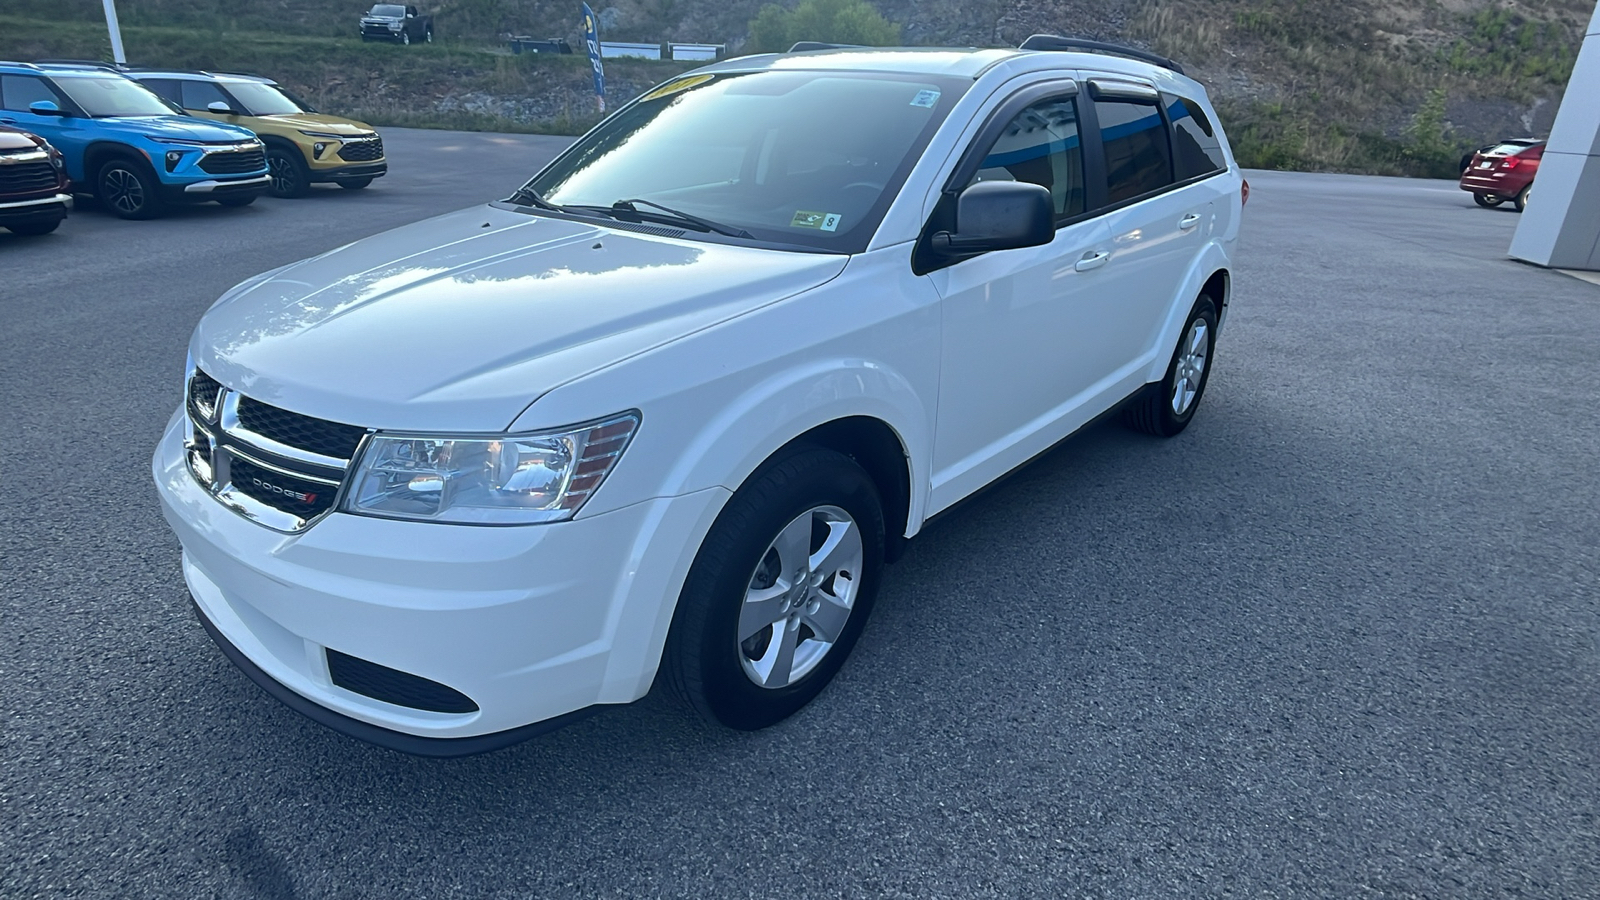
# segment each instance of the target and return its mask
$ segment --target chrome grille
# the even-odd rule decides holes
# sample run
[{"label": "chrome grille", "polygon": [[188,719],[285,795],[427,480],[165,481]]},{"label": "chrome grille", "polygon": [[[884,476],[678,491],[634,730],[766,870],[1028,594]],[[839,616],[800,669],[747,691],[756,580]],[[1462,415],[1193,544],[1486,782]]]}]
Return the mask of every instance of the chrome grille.
[{"label": "chrome grille", "polygon": [[47,158],[35,161],[0,164],[0,194],[19,194],[41,192],[55,189],[59,184],[59,177],[56,169]]},{"label": "chrome grille", "polygon": [[368,431],[359,427],[312,418],[265,404],[226,388],[197,368],[189,379],[185,406],[189,425],[185,445],[189,469],[198,482],[227,507],[267,527],[289,533],[301,531],[336,507],[349,467]]},{"label": "chrome grille", "polygon": [[369,137],[349,139],[342,145],[338,152],[338,156],[343,160],[353,162],[374,161],[383,158],[383,146],[381,137],[373,135]]}]

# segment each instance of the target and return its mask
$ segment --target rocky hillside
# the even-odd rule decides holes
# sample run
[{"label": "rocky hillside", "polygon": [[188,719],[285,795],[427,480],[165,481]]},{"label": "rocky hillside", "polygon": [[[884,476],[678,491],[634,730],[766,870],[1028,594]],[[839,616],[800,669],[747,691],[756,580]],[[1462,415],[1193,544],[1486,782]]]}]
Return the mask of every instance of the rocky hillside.
[{"label": "rocky hillside", "polygon": [[[1460,150],[1506,136],[1547,133],[1594,0],[1150,0],[869,0],[884,16],[901,25],[904,43],[919,45],[1012,45],[1035,32],[1064,33],[1136,44],[1174,56],[1206,83],[1222,108],[1242,157],[1256,166],[1446,175]],[[117,0],[131,53],[138,61],[256,70],[277,76],[325,103],[396,123],[559,130],[581,126],[591,118],[586,69],[576,60],[512,58],[497,43],[507,33],[578,38],[577,0],[438,0],[430,4],[444,45],[406,51],[352,41],[353,22],[368,0]],[[606,38],[621,40],[693,40],[727,44],[736,54],[764,0],[593,0]],[[0,57],[104,55],[99,0],[5,0],[0,5]],[[612,104],[682,69],[682,65],[616,62],[608,65]]]}]

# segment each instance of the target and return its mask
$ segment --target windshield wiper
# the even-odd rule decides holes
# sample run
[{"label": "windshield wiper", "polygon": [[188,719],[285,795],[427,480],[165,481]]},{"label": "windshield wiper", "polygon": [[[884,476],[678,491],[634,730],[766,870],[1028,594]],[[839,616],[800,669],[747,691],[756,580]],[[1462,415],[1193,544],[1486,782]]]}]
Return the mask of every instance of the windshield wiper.
[{"label": "windshield wiper", "polygon": [[[674,221],[726,236],[749,239],[753,239],[754,235],[743,229],[725,225],[668,207],[652,201],[635,198],[615,201],[612,206],[614,210],[627,212],[637,216],[649,216],[653,218]],[[637,208],[640,204],[661,211],[658,213],[642,211]]]},{"label": "windshield wiper", "polygon": [[508,198],[508,202],[517,203],[521,205],[530,205],[546,210],[558,212],[569,212],[567,208],[547,200],[537,191],[525,185],[520,187]]}]

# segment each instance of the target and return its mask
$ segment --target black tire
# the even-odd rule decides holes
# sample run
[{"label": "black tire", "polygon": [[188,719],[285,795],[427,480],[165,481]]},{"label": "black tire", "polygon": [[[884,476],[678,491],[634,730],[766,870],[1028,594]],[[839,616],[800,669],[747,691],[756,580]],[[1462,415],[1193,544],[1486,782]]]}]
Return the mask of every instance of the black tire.
[{"label": "black tire", "polygon": [[337,182],[340,187],[349,190],[360,190],[369,186],[373,180],[372,176],[361,178],[341,180]]},{"label": "black tire", "polygon": [[133,220],[143,220],[157,217],[164,212],[165,206],[160,193],[160,182],[148,164],[130,157],[117,157],[103,163],[94,182],[96,196],[104,207],[118,217]]},{"label": "black tire", "polygon": [[29,236],[41,236],[54,232],[60,225],[62,218],[46,222],[36,222],[14,223],[3,226],[18,235]]},{"label": "black tire", "polygon": [[1520,213],[1525,211],[1531,192],[1531,188],[1532,184],[1530,183],[1519,192],[1514,199],[1514,204],[1516,211]]},{"label": "black tire", "polygon": [[273,196],[286,199],[305,196],[310,190],[310,173],[302,153],[297,149],[287,148],[275,144],[269,145],[267,155],[269,172],[272,178],[270,190]]},{"label": "black tire", "polygon": [[402,31],[400,43],[404,46],[410,46],[412,42],[408,31]]},{"label": "black tire", "polygon": [[430,27],[425,31],[424,38],[425,43],[433,43],[433,31],[431,27]]},{"label": "black tire", "polygon": [[250,194],[248,195],[237,195],[218,198],[216,202],[225,207],[235,208],[249,206],[257,199],[258,194]]},{"label": "black tire", "polygon": [[1474,193],[1472,196],[1477,205],[1484,208],[1494,208],[1499,206],[1504,202],[1504,198],[1491,194],[1486,194]]},{"label": "black tire", "polygon": [[[1125,408],[1124,420],[1130,428],[1158,436],[1171,437],[1181,433],[1191,421],[1201,402],[1213,365],[1217,318],[1216,304],[1208,295],[1200,295],[1185,322],[1165,376],[1160,383],[1149,386]],[[1184,373],[1192,393],[1181,410],[1177,409],[1175,388],[1180,380],[1180,362],[1188,357],[1185,351],[1193,338],[1197,322],[1204,325],[1203,342],[1204,352],[1197,378],[1190,369]]]},{"label": "black tire", "polygon": [[[804,448],[763,466],[735,493],[718,517],[697,554],[679,598],[662,665],[669,689],[710,721],[741,730],[757,730],[785,719],[816,697],[839,670],[859,636],[870,613],[883,566],[884,524],[881,502],[871,477],[850,458],[828,449]],[[823,507],[845,511],[856,525],[861,539],[862,555],[850,610],[837,638],[809,670],[784,687],[759,686],[744,670],[752,656],[746,648],[758,635],[741,644],[738,633],[740,614],[753,581],[761,577],[767,561],[778,559],[771,548],[778,535],[808,511]],[[816,636],[804,624],[798,634]],[[817,552],[815,539],[809,552]]]}]

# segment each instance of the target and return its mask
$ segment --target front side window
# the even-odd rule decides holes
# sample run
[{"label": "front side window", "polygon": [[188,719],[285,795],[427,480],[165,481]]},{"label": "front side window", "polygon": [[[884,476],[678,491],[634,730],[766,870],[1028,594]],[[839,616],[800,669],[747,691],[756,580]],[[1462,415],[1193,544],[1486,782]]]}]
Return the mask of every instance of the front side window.
[{"label": "front side window", "polygon": [[249,115],[256,116],[292,115],[304,112],[296,103],[275,86],[256,82],[231,82],[227,87]]},{"label": "front side window", "polygon": [[64,107],[62,100],[43,79],[34,76],[14,75],[0,75],[0,106],[7,110],[19,112],[28,112],[31,104],[37,102],[48,101]]},{"label": "front side window", "polygon": [[181,94],[178,81],[173,79],[140,79],[139,83],[169,102],[181,105]]},{"label": "front side window", "polygon": [[90,77],[72,76],[57,79],[59,87],[91,117],[107,117],[173,115],[173,110],[154,93],[138,83],[118,76]]},{"label": "front side window", "polygon": [[1030,105],[1011,120],[984,158],[972,182],[1003,180],[1025,182],[1043,186],[1051,192],[1055,214],[1058,221],[1080,214],[1085,209],[1085,197],[1082,152],[1075,101],[1070,97],[1049,99]]},{"label": "front side window", "polygon": [[750,233],[758,240],[836,252],[862,251],[882,216],[945,114],[972,81],[936,76],[769,70],[762,72],[688,75],[655,89],[601,125],[535,177],[529,186],[557,205],[610,207],[621,200],[646,200]]},{"label": "front side window", "polygon": [[207,111],[211,103],[220,102],[232,107],[232,103],[219,87],[211,82],[184,80],[181,84],[181,104],[186,110]]},{"label": "front side window", "polygon": [[1095,102],[1108,177],[1108,202],[1113,205],[1163,188],[1174,182],[1167,129],[1158,105],[1117,99],[1102,99]]},{"label": "front side window", "polygon": [[1172,126],[1175,174],[1176,180],[1182,181],[1224,170],[1227,165],[1220,141],[1203,109],[1193,101],[1164,93],[1162,99]]}]

